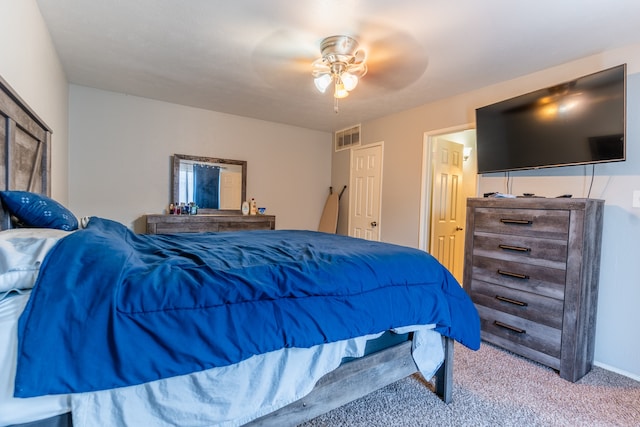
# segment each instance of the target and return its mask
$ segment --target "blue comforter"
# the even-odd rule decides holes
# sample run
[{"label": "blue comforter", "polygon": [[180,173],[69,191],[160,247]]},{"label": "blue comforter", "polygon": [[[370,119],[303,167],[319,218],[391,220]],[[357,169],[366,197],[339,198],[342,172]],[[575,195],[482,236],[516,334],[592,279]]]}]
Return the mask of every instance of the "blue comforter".
[{"label": "blue comforter", "polygon": [[335,235],[305,231],[264,231],[170,235],[137,235],[116,222],[93,217],[88,227],[63,238],[47,255],[31,297],[19,323],[19,349],[15,391],[17,397],[92,391],[120,387],[232,364],[257,354],[288,347],[306,347],[416,324],[436,324],[438,331],[473,349],[480,348],[479,319],[474,304],[448,271],[427,253],[415,249]]}]

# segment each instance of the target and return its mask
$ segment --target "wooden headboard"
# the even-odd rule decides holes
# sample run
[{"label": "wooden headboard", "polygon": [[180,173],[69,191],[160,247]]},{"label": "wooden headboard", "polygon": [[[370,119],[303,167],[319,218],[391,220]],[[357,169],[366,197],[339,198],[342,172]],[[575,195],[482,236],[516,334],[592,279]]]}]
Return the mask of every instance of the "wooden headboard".
[{"label": "wooden headboard", "polygon": [[[21,190],[35,192],[50,196],[51,130],[4,80],[0,77],[0,131],[0,190]],[[0,229],[6,229],[11,227],[11,219],[2,206],[0,210]]]}]

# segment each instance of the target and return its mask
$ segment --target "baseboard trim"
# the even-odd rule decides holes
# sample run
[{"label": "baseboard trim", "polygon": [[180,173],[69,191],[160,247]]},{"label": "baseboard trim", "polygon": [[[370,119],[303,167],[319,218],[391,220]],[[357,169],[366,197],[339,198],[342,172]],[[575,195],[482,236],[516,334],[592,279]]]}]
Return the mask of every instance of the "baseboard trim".
[{"label": "baseboard trim", "polygon": [[619,369],[609,365],[598,362],[594,362],[594,365],[609,371],[628,377],[632,379],[640,382],[640,375],[633,374],[629,372]]}]

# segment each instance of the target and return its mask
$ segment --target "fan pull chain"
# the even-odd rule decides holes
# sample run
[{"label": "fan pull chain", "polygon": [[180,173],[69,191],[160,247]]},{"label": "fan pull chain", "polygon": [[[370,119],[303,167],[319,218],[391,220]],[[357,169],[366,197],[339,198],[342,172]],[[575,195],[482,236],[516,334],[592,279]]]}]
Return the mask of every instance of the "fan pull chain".
[{"label": "fan pull chain", "polygon": [[338,102],[339,102],[338,98],[334,98],[334,111],[337,115],[339,112],[339,107]]}]

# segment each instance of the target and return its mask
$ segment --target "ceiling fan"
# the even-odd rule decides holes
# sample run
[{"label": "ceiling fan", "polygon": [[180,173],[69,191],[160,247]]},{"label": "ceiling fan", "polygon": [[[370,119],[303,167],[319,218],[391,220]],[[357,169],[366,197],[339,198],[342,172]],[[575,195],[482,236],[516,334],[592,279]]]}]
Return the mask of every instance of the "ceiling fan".
[{"label": "ceiling fan", "polygon": [[335,102],[347,96],[358,85],[358,100],[371,99],[408,86],[422,76],[427,68],[428,58],[425,49],[417,39],[407,32],[376,23],[360,24],[357,34],[349,33],[342,35],[320,35],[291,29],[275,31],[260,42],[253,51],[253,62],[255,71],[274,88],[282,90],[299,88],[301,93],[326,93],[331,87]]},{"label": "ceiling fan", "polygon": [[365,52],[359,48],[359,44],[354,38],[344,35],[329,36],[321,41],[320,47],[321,57],[312,62],[312,74],[316,88],[323,94],[332,82],[334,86],[334,98],[339,99],[347,97],[350,91],[356,88],[360,78],[364,76],[367,72],[367,67],[365,63]]}]

